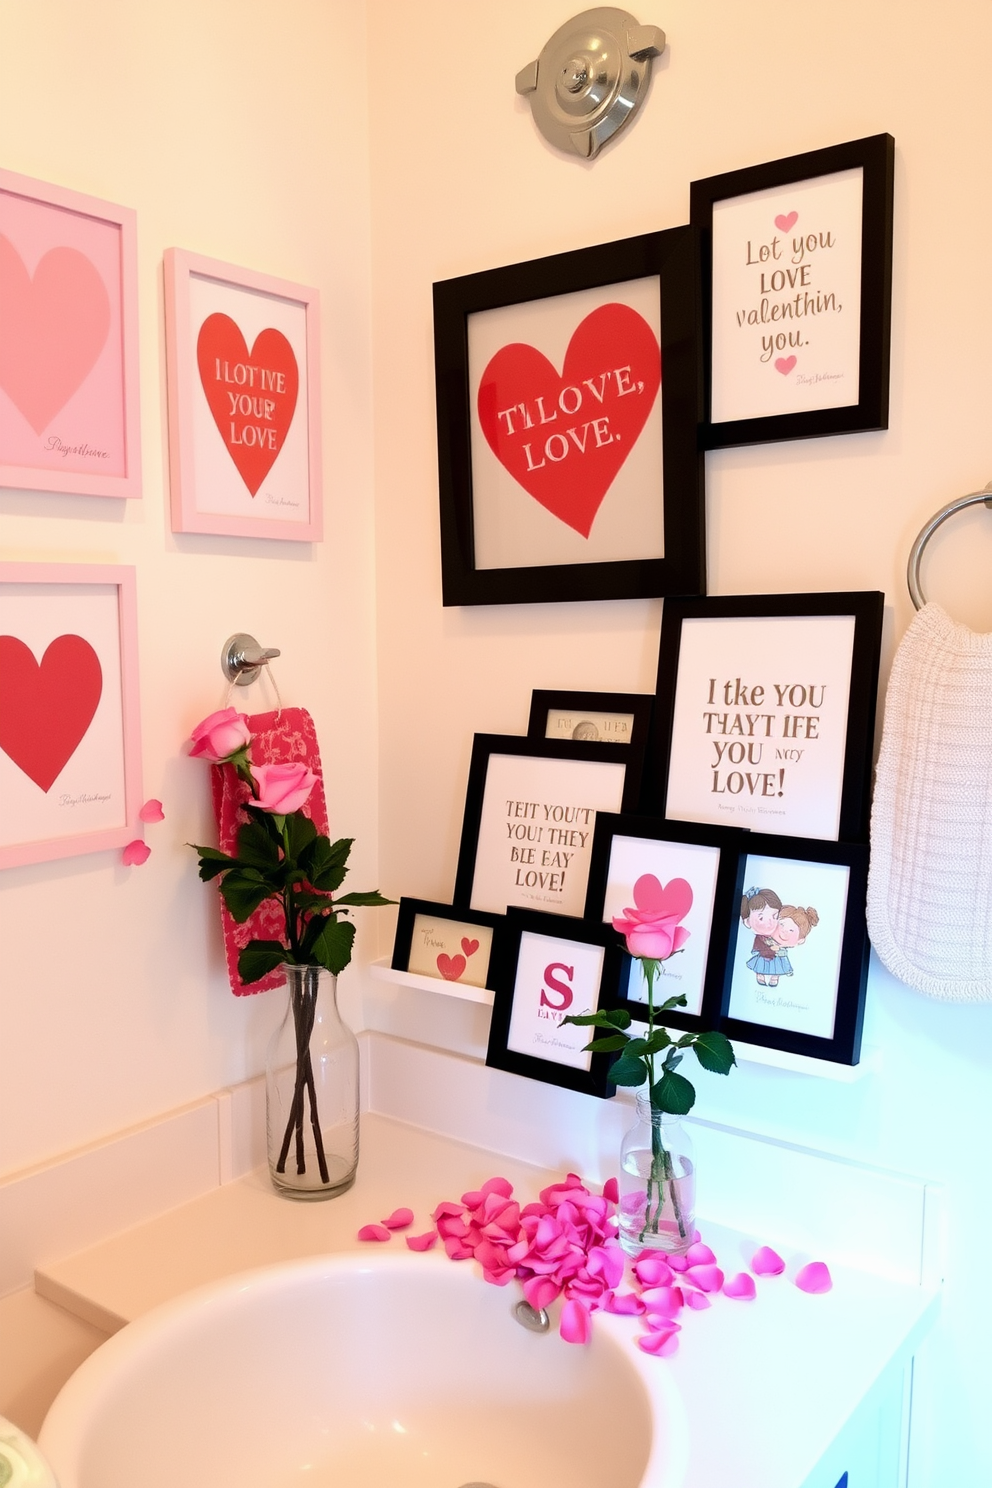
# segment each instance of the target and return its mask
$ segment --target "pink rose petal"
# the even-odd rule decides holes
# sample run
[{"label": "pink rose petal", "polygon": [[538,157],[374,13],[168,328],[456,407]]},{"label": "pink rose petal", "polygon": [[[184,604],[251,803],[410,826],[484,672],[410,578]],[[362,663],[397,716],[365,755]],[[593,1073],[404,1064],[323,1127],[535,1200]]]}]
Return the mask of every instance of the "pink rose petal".
[{"label": "pink rose petal", "polygon": [[591,1319],[589,1311],[582,1302],[572,1299],[564,1303],[561,1315],[559,1332],[565,1342],[583,1344],[588,1343],[591,1335]]},{"label": "pink rose petal", "polygon": [[723,1294],[729,1298],[737,1300],[753,1300],[756,1295],[756,1288],[753,1278],[746,1272],[739,1272],[723,1285]]},{"label": "pink rose petal", "polygon": [[461,1217],[465,1206],[449,1201],[444,1201],[437,1206],[430,1217],[436,1222],[441,1216]]},{"label": "pink rose petal", "polygon": [[642,1286],[659,1286],[671,1284],[672,1278],[672,1271],[667,1259],[655,1254],[645,1253],[634,1263],[633,1268],[635,1275]]},{"label": "pink rose petal", "polygon": [[724,1284],[724,1273],[721,1268],[715,1265],[703,1265],[690,1268],[686,1278],[690,1280],[704,1292],[719,1292]]},{"label": "pink rose petal", "polygon": [[661,1331],[659,1330],[640,1335],[637,1339],[637,1344],[643,1351],[656,1356],[669,1357],[677,1351],[679,1340],[677,1332],[670,1330]]},{"label": "pink rose petal", "polygon": [[622,1315],[641,1315],[645,1310],[645,1305],[642,1299],[634,1292],[607,1292],[604,1306],[606,1312]]},{"label": "pink rose petal", "polygon": [[380,1222],[389,1230],[394,1230],[407,1228],[412,1224],[414,1217],[413,1211],[408,1208],[398,1208],[389,1216]]},{"label": "pink rose petal", "polygon": [[613,1204],[619,1204],[619,1192],[618,1181],[616,1177],[611,1177],[603,1184],[603,1197],[609,1202]]},{"label": "pink rose petal", "polygon": [[140,821],[147,823],[157,823],[165,819],[161,801],[152,797],[142,805],[138,814]]},{"label": "pink rose petal", "polygon": [[660,1314],[648,1310],[644,1315],[643,1322],[650,1331],[660,1331],[669,1333],[681,1331],[681,1324]]},{"label": "pink rose petal", "polygon": [[755,1274],[760,1276],[781,1274],[785,1268],[785,1262],[774,1250],[767,1246],[762,1246],[753,1256],[751,1262],[751,1269]]},{"label": "pink rose petal", "polygon": [[444,1240],[444,1249],[450,1260],[462,1260],[472,1258],[475,1253],[470,1246],[465,1245],[463,1241],[454,1236]]},{"label": "pink rose petal", "polygon": [[795,1283],[798,1288],[810,1294],[822,1294],[830,1291],[833,1285],[831,1275],[826,1264],[819,1261],[813,1261],[802,1267],[796,1276]]},{"label": "pink rose petal", "polygon": [[684,1272],[690,1264],[685,1255],[672,1254],[668,1256],[668,1263],[673,1270],[679,1272]]},{"label": "pink rose petal", "polygon": [[704,1264],[716,1264],[716,1257],[711,1248],[702,1242],[696,1241],[689,1247],[685,1258],[689,1266]]},{"label": "pink rose petal", "polygon": [[134,839],[125,846],[122,852],[121,858],[124,866],[142,866],[150,856],[151,849],[140,839]]},{"label": "pink rose petal", "polygon": [[650,1314],[674,1319],[681,1310],[684,1304],[684,1295],[681,1288],[674,1286],[649,1289],[642,1294],[646,1311]]},{"label": "pink rose petal", "polygon": [[693,1290],[684,1292],[684,1299],[687,1306],[694,1310],[705,1310],[711,1307],[711,1300],[709,1296],[699,1291]]},{"label": "pink rose petal", "polygon": [[390,1232],[385,1226],[378,1224],[367,1224],[358,1231],[357,1239],[361,1241],[367,1241],[384,1242],[390,1240],[391,1236]]},{"label": "pink rose petal", "polygon": [[437,1231],[433,1230],[417,1236],[404,1236],[405,1242],[410,1251],[424,1252],[433,1248],[437,1241],[438,1237]]}]

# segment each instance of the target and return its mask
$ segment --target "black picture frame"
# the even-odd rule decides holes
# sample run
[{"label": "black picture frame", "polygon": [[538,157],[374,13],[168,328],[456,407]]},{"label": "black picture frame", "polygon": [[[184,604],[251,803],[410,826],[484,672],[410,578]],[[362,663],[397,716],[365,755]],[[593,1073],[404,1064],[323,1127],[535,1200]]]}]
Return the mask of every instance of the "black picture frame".
[{"label": "black picture frame", "polygon": [[[525,989],[531,996],[538,989],[547,1005],[544,1014],[548,1036],[555,1025],[554,1014],[590,1012],[615,1006],[615,991],[622,964],[622,952],[609,928],[578,918],[521,909],[509,909],[495,942],[494,1000],[486,1062],[488,1066],[599,1098],[609,1098],[616,1092],[608,1077],[615,1054],[595,1053],[584,1056],[588,1070],[527,1052],[528,1047],[539,1047],[536,1020],[542,1013],[525,1013],[515,1027],[514,1006]],[[575,1049],[580,1049],[596,1036],[596,1029],[572,1026],[567,1037]],[[592,947],[591,963],[599,959],[599,974],[587,973],[575,954],[577,947]],[[545,982],[533,982],[533,969],[545,956],[557,958],[545,964]],[[588,987],[596,980],[596,998],[588,997]]]},{"label": "black picture frame", "polygon": [[[629,811],[637,804],[641,780],[641,762],[636,753],[613,745],[541,740],[526,737],[478,734],[474,737],[453,900],[455,905],[500,914],[513,902],[519,907],[580,916],[584,904],[595,814],[602,809],[616,809],[608,803],[598,807],[575,797],[593,781],[602,797],[620,795],[620,810]],[[518,785],[533,788],[525,795],[505,796],[505,790]],[[562,789],[543,802],[534,787],[545,793],[560,781]],[[503,808],[506,799],[515,807],[535,807],[512,816]],[[504,904],[495,902],[507,884],[510,896]],[[555,877],[571,872],[574,877],[566,884]],[[544,804],[551,808],[545,820]]]},{"label": "black picture frame", "polygon": [[[791,835],[852,842],[868,841],[871,773],[884,599],[880,591],[674,598],[665,602],[661,634],[654,730],[645,773],[645,809],[671,819],[705,821]],[[812,725],[804,724],[808,737],[795,734],[800,715],[775,702],[773,723],[753,725],[770,745],[770,759],[759,758],[750,740],[743,775],[758,776],[771,766],[784,774],[761,804],[767,782],[759,782],[756,800],[750,780],[745,780],[748,794],[718,796],[719,782],[714,775],[712,812],[701,805],[706,791],[700,772],[716,763],[717,746],[705,757],[706,729],[728,727],[705,719],[709,697],[700,693],[700,657],[711,640],[717,705],[723,703],[718,689],[726,682],[717,664],[728,646],[741,647],[762,660],[736,678],[744,690],[763,681],[768,701],[776,697],[773,687],[795,684],[797,692],[785,691],[786,706],[807,683],[814,699],[816,677],[805,676],[799,685],[775,678],[776,670],[792,672],[799,664],[789,655],[817,638],[802,623],[819,619],[842,623],[850,638],[850,662],[845,723],[837,722],[832,743],[834,768],[827,771],[829,791],[821,787],[807,795],[805,810],[793,810],[785,790],[784,770],[802,762],[791,758],[798,749],[808,755]],[[837,652],[825,628],[816,644],[829,653],[826,668],[839,664],[841,677],[846,653]],[[732,624],[689,633],[686,627],[715,620]],[[838,683],[832,691],[830,712],[844,702]],[[769,621],[765,643],[753,622]],[[729,701],[736,709],[732,673]],[[821,688],[820,707],[827,700]]]},{"label": "black picture frame", "polygon": [[[751,978],[744,958],[752,931],[742,920],[743,902],[737,906],[737,933],[730,938],[720,1030],[733,1040],[850,1066],[859,1063],[870,950],[865,913],[869,850],[864,843],[837,843],[750,833],[744,840],[741,850],[742,901],[750,888],[771,888],[779,892],[793,881],[799,869],[808,883],[811,870],[845,868],[847,873],[843,924],[830,925],[821,896],[818,923],[809,928],[810,946],[801,941],[800,957],[816,957],[826,944],[837,962],[832,978],[820,992],[821,1002],[836,997],[832,1015],[827,1008],[828,1030],[822,1035],[741,1015],[748,998],[743,986]],[[791,982],[791,971],[787,982],[780,976],[774,988],[783,987],[782,999],[789,1006],[797,1008],[802,982]],[[766,875],[776,881],[770,884],[751,882],[751,866],[760,859],[773,865]],[[805,1021],[797,1010],[791,1014],[794,1024]],[[808,909],[812,894],[801,895],[808,902],[799,909]],[[768,996],[774,990],[765,976]],[[795,970],[800,977],[810,964]],[[779,925],[786,918],[777,910]],[[758,949],[756,934],[752,954]]]},{"label": "black picture frame", "polygon": [[[682,991],[689,999],[689,1007],[665,1013],[665,1025],[696,1032],[717,1027],[723,1008],[727,960],[735,907],[739,905],[743,870],[742,845],[751,834],[737,829],[668,821],[655,817],[601,813],[597,817],[585,912],[585,919],[611,927],[613,917],[631,905],[633,873],[652,872],[666,885],[672,876],[686,877],[694,891],[693,908],[701,925],[691,927],[699,934],[699,945],[687,946],[686,965],[692,984],[685,983],[682,966],[672,957],[673,966],[666,975],[664,962],[654,985],[657,1004]],[[625,1008],[636,1021],[647,1022],[646,1002],[629,994],[632,959],[624,952],[624,963],[616,993],[616,1005]],[[636,851],[637,842],[644,844],[643,852]],[[617,846],[622,846],[623,865]]]},{"label": "black picture frame", "polygon": [[[690,189],[690,218],[700,235],[705,385],[701,445],[708,450],[750,444],[888,428],[893,219],[894,141],[889,134],[878,134],[693,182]],[[838,348],[822,342],[804,355],[817,316],[842,311],[844,305],[797,243],[789,218],[802,219],[801,211],[773,216],[774,206],[769,203],[769,225],[792,235],[774,249],[775,232],[759,247],[748,236],[745,265],[757,270],[758,284],[753,300],[743,301],[719,248],[714,242],[714,208],[757,193],[792,187],[850,170],[862,171],[861,222],[860,307],[857,353],[858,397],[834,407],[830,388],[843,374]],[[750,326],[738,317],[753,310],[757,319],[751,326],[761,331],[760,356],[770,370],[775,350],[786,353],[777,369],[788,379],[796,371],[795,388],[802,377],[824,383],[824,406],[806,406],[796,411],[726,417],[735,400],[730,377],[742,374],[738,356],[751,355],[750,344],[737,339],[730,313],[745,334]],[[727,353],[716,375],[718,406],[714,412],[714,357],[714,315],[730,329],[734,352]],[[788,260],[777,269],[785,278],[780,287],[759,254],[766,248]],[[779,386],[767,381],[768,392],[740,398],[739,407],[775,396]],[[714,281],[724,267],[725,278],[715,296]],[[785,338],[786,344],[766,346],[764,338]],[[810,402],[813,394],[795,392],[795,401]],[[827,358],[815,371],[811,358]],[[784,318],[773,320],[777,308]]]},{"label": "black picture frame", "polygon": [[[451,905],[404,896],[400,898],[391,963],[392,970],[431,977],[446,987],[492,989],[493,943],[503,916],[482,911],[466,911]],[[446,942],[431,947],[429,953],[424,946],[415,947],[414,940],[419,917],[449,927],[447,936],[438,936]],[[486,951],[485,970],[481,980],[463,980],[465,971],[481,949]],[[465,929],[489,932],[470,937],[478,942],[473,951],[466,946],[461,932]],[[422,969],[433,958],[435,970]],[[442,967],[442,957],[447,958],[448,965]],[[463,964],[461,968],[457,965],[459,958]],[[416,964],[411,965],[411,953]]]},{"label": "black picture frame", "polygon": [[[697,441],[702,392],[701,330],[697,247],[693,229],[683,226],[437,282],[433,289],[442,579],[442,601],[445,606],[622,599],[705,592],[703,464]],[[663,556],[622,558],[615,561],[552,561],[512,567],[478,567],[476,560],[476,496],[473,479],[472,416],[474,406],[469,363],[469,320],[474,314],[652,277],[660,281],[662,448],[657,490],[663,505]]]},{"label": "black picture frame", "polygon": [[[615,744],[637,750],[643,755],[647,748],[655,698],[652,694],[617,693],[544,689],[533,689],[527,732],[528,738],[569,738],[574,742],[599,742]],[[547,733],[551,714],[576,714],[576,727],[580,728],[591,717],[623,720],[626,726],[612,729],[598,729],[598,738],[589,732]]]}]

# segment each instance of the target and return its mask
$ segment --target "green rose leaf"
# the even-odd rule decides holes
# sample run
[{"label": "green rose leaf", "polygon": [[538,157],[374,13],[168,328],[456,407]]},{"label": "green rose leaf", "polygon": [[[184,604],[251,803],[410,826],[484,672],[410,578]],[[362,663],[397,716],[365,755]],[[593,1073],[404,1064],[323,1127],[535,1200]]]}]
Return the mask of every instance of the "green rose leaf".
[{"label": "green rose leaf", "polygon": [[377,891],[370,892],[355,892],[340,896],[334,901],[335,907],[344,905],[373,907],[378,906],[385,906],[396,902],[384,897]]},{"label": "green rose leaf", "polygon": [[299,809],[285,818],[285,835],[287,840],[289,857],[297,863],[307,847],[317,839],[317,830],[312,820]]},{"label": "green rose leaf", "polygon": [[684,994],[679,994],[668,998],[655,1009],[656,1015],[663,1012],[686,1005],[687,999]]},{"label": "green rose leaf", "polygon": [[236,865],[236,859],[216,849],[204,846],[194,845],[194,849],[199,855],[199,876],[202,881],[208,882],[219,874],[229,870]]},{"label": "green rose leaf", "polygon": [[702,1067],[711,1072],[727,1075],[736,1062],[732,1045],[725,1035],[716,1031],[708,1031],[698,1035],[693,1046],[697,1059]]},{"label": "green rose leaf", "polygon": [[685,1115],[690,1111],[695,1101],[695,1089],[687,1079],[677,1073],[665,1070],[661,1078],[651,1087],[650,1096],[652,1109],[675,1115]]},{"label": "green rose leaf", "polygon": [[610,1029],[625,1028],[629,1027],[631,1020],[630,1014],[626,1010],[616,1009],[586,1014],[574,1015],[568,1015],[559,1021],[565,1024],[571,1024],[577,1026],[592,1026]]},{"label": "green rose leaf", "polygon": [[313,942],[309,952],[315,962],[325,967],[335,975],[340,973],[350,962],[355,934],[355,925],[350,922],[336,920],[329,915],[323,922],[321,929]]},{"label": "green rose leaf", "polygon": [[317,836],[300,854],[299,865],[306,872],[313,887],[329,892],[337,890],[347,873],[347,862],[353,839],[340,839],[332,845],[325,836]]},{"label": "green rose leaf", "polygon": [[227,874],[220,886],[225,903],[236,923],[244,923],[265,899],[269,898],[273,892],[273,886],[263,878],[255,868],[243,868],[239,866]]},{"label": "green rose leaf", "polygon": [[272,835],[257,821],[249,821],[240,828],[237,837],[237,854],[239,863],[265,870],[271,870],[280,867],[280,855],[278,843]]},{"label": "green rose leaf", "polygon": [[287,960],[288,952],[279,941],[253,940],[244,947],[238,956],[238,971],[243,985],[247,985],[259,980]]},{"label": "green rose leaf", "polygon": [[639,1086],[644,1083],[646,1076],[645,1064],[638,1058],[630,1058],[626,1050],[610,1068],[608,1078],[614,1085],[629,1086]]},{"label": "green rose leaf", "polygon": [[673,1042],[665,1029],[656,1028],[645,1042],[644,1053],[650,1055],[658,1052]]},{"label": "green rose leaf", "polygon": [[611,1052],[625,1048],[628,1041],[626,1036],[621,1032],[601,1038],[596,1039],[584,1047],[583,1052]]}]

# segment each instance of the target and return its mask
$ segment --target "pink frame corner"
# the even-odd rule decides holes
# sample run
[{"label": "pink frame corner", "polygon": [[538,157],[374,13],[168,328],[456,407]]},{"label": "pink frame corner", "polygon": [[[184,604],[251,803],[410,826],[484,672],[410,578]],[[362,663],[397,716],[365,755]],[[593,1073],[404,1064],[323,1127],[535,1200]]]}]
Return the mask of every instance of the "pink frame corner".
[{"label": "pink frame corner", "polygon": [[[321,477],[319,317],[319,294],[316,289],[172,247],[164,253],[164,272],[172,531],[179,532],[317,542],[323,537],[323,506]],[[190,331],[190,279],[193,275],[304,307],[306,334],[308,521],[293,522],[248,514],[239,515],[202,512],[198,505],[193,429],[193,399],[199,384],[195,349]]]},{"label": "pink frame corner", "polygon": [[142,494],[139,376],[137,239],[135,210],[0,168],[0,193],[58,208],[114,226],[120,230],[121,278],[119,289],[125,473],[114,475],[85,472],[73,472],[5,461],[0,453],[0,488],[122,498],[139,498]]},{"label": "pink frame corner", "polygon": [[0,868],[53,860],[59,858],[123,847],[140,832],[139,813],[142,798],[141,746],[135,569],[131,566],[74,564],[0,563],[0,586],[12,584],[74,585],[113,585],[117,587],[124,768],[125,824],[93,831],[0,846]]}]

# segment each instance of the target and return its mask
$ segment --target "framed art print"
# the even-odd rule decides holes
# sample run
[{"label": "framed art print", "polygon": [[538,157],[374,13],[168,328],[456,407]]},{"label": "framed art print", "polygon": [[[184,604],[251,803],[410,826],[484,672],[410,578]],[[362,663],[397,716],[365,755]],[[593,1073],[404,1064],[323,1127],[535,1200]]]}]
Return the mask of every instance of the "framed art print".
[{"label": "framed art print", "polygon": [[536,740],[515,736],[475,735],[472,753],[454,895],[456,905],[501,915],[511,905],[578,917],[583,912],[597,811],[627,811],[636,803],[641,774],[635,757],[613,745]]},{"label": "framed art print", "polygon": [[[734,908],[740,901],[741,844],[745,835],[733,829],[669,822],[654,818],[601,813],[597,818],[587,892],[585,918],[608,925],[636,904],[635,886],[644,875],[652,875],[672,901],[673,911],[687,934],[680,950],[661,962],[654,989],[657,1003],[682,994],[687,1004],[665,1016],[672,1026],[688,1029],[715,1027],[720,1014],[730,930]],[[618,1003],[643,1022],[648,1016],[647,984],[640,961],[625,955],[617,996]]]},{"label": "framed art print", "polygon": [[888,407],[894,155],[893,137],[881,134],[691,183],[691,220],[699,230],[703,264],[704,341],[707,367],[706,414],[701,438],[705,448],[887,428]]},{"label": "framed art print", "polygon": [[654,698],[647,694],[626,694],[535,689],[532,695],[527,737],[617,744],[635,748],[643,754],[647,746]]},{"label": "framed art print", "polygon": [[671,820],[702,822],[826,840],[867,841],[871,764],[883,605],[881,592],[865,592],[674,599],[666,602],[662,623],[656,716],[668,724],[658,728],[648,778],[654,807]]},{"label": "framed art print", "polygon": [[503,917],[474,910],[469,916],[449,905],[403,897],[400,902],[391,966],[395,970],[434,978],[450,984],[488,989],[494,931]]},{"label": "framed art print", "polygon": [[0,563],[0,866],[25,864],[126,845],[135,836],[141,799],[140,745],[134,569],[115,566]]},{"label": "framed art print", "polygon": [[489,1066],[598,1097],[614,1095],[607,1073],[615,1055],[583,1052],[596,1030],[561,1024],[564,1016],[592,1012],[615,1005],[613,996],[620,968],[621,952],[603,927],[560,915],[510,909],[497,937],[493,978],[494,1002],[486,1062]]},{"label": "framed art print", "polygon": [[18,489],[116,497],[141,497],[137,320],[136,220],[133,210],[0,169],[0,485]]},{"label": "framed art print", "polygon": [[682,227],[444,281],[433,286],[443,603],[453,605],[625,598],[705,591],[703,468],[696,435],[699,412],[699,341],[696,253],[692,230]]},{"label": "framed art print", "polygon": [[730,1038],[850,1065],[859,1062],[869,950],[865,916],[868,852],[865,844],[830,844],[752,835],[743,850],[742,894],[736,912],[726,979],[725,1012],[719,1026]]},{"label": "framed art print", "polygon": [[172,522],[173,531],[313,541],[322,537],[319,371],[319,307],[317,290],[173,248],[165,253],[165,290]]}]

